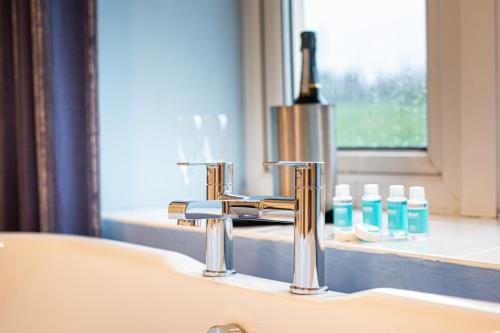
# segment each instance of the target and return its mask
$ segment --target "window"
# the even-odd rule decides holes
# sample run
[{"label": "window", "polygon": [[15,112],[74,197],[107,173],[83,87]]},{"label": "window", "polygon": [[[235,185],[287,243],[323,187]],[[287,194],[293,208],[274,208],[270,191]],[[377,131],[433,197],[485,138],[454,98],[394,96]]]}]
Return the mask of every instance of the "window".
[{"label": "window", "polygon": [[349,0],[308,0],[303,2],[304,14],[304,29],[316,31],[318,35],[318,60],[323,92],[327,100],[335,104],[337,119],[337,144],[339,148],[427,148],[427,139],[426,50],[426,17],[425,0]]},{"label": "window", "polygon": [[[268,0],[242,2],[245,123],[252,130],[246,131],[246,178],[253,180],[246,185],[250,193],[268,193],[272,180],[269,171],[261,166],[266,157],[267,110],[272,105],[291,102],[299,82],[300,49],[299,32],[305,29],[318,30],[318,65],[323,74],[323,88],[337,106],[339,145],[337,160],[338,182],[351,184],[355,197],[361,197],[363,183],[379,183],[383,194],[390,184],[425,185],[432,212],[457,213],[472,216],[496,216],[496,157],[498,153],[495,140],[497,121],[495,117],[497,68],[496,49],[500,44],[495,38],[498,25],[495,19],[500,7],[493,1],[437,0],[372,0]],[[354,89],[345,89],[346,81],[356,83],[363,98],[354,98]],[[391,78],[393,86],[385,90],[381,88]],[[375,71],[366,59],[378,62]],[[356,80],[352,78],[353,67],[358,72]],[[362,112],[364,122],[355,117]]]}]

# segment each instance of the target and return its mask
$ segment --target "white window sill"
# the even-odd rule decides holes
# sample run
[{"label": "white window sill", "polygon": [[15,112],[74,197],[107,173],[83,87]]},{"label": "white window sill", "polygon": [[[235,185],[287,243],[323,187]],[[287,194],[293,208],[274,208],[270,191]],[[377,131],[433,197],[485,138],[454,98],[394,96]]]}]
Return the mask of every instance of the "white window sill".
[{"label": "white window sill", "polygon": [[[393,254],[407,257],[492,269],[500,270],[500,220],[478,219],[444,216],[432,215],[430,221],[430,238],[423,241],[411,241],[407,240],[372,243],[358,241],[341,243],[330,239],[333,232],[333,224],[327,224],[325,229],[327,241],[325,246],[336,249],[374,253]],[[104,213],[103,219],[121,223],[138,224],[154,227],[178,229],[195,232],[204,232],[204,228],[177,226],[176,221],[168,219],[166,207],[162,209],[147,209]],[[289,242],[293,242],[293,225],[271,225],[267,226],[237,227],[233,231],[236,237],[263,239]],[[357,210],[354,214],[355,223],[361,221],[361,213]]]}]

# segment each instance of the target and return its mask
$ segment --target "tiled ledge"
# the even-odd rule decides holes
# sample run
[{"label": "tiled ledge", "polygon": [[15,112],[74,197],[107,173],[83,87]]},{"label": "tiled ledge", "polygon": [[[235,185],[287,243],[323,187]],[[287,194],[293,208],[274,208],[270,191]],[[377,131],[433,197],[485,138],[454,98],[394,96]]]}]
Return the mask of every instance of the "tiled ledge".
[{"label": "tiled ledge", "polygon": [[[389,287],[414,290],[491,301],[500,302],[500,226],[497,220],[489,220],[434,216],[430,220],[430,238],[424,241],[387,241],[375,243],[357,242],[342,243],[332,240],[333,228],[331,224],[326,224],[326,271],[327,283],[331,290],[347,293],[379,287]],[[166,209],[153,209],[121,212],[105,214],[103,222],[103,237],[172,250],[189,255],[197,260],[204,261],[204,228],[177,226],[175,221],[168,219]],[[293,225],[270,225],[268,226],[236,227],[234,231],[234,260],[237,271],[247,274],[288,282],[292,277],[293,255]],[[360,212],[355,212],[355,222],[361,220]]]},{"label": "tiled ledge", "polygon": [[[390,253],[410,257],[500,270],[500,220],[466,218],[443,216],[430,216],[430,237],[424,241],[401,240],[388,240],[374,243],[359,241],[343,243],[333,240],[333,225],[327,224],[325,229],[326,237],[326,246],[331,248],[372,253]],[[176,221],[168,219],[166,209],[153,209],[118,212],[105,214],[104,219],[128,223],[185,230],[196,232],[204,232],[203,228],[177,226]],[[234,231],[235,236],[271,240],[279,240],[289,242],[293,242],[293,225],[274,225],[264,226],[236,227]],[[354,223],[361,221],[361,212],[354,212]]]}]

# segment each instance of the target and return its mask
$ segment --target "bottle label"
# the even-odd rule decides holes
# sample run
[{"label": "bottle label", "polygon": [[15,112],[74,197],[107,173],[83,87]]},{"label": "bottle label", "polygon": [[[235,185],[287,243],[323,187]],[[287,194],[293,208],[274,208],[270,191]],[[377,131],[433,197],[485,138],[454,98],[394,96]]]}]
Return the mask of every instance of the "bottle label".
[{"label": "bottle label", "polygon": [[402,230],[406,231],[408,226],[407,209],[407,204],[404,200],[403,202],[388,202],[387,204],[388,226],[389,230]]},{"label": "bottle label", "polygon": [[353,211],[352,203],[347,203],[345,204],[334,204],[334,225],[338,227],[348,227],[352,226],[352,209]]},{"label": "bottle label", "polygon": [[363,219],[363,223],[379,227],[379,229],[382,225],[382,215],[381,202],[382,201],[379,200],[375,201],[363,201],[362,204]]},{"label": "bottle label", "polygon": [[424,234],[428,234],[428,211],[427,207],[422,209],[408,209],[408,231],[411,233]]}]

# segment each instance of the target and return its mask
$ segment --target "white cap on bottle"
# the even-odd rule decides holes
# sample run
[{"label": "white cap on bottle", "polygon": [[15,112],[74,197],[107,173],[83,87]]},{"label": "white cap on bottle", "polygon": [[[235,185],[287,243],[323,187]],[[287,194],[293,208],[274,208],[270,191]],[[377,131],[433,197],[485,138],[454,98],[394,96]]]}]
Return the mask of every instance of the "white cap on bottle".
[{"label": "white cap on bottle", "polygon": [[350,197],[350,188],[348,184],[339,184],[335,186],[335,196],[338,197]]},{"label": "white cap on bottle", "polygon": [[405,190],[403,185],[391,185],[389,188],[389,197],[392,198],[404,198],[405,196]]},{"label": "white cap on bottle", "polygon": [[424,187],[420,186],[416,186],[414,187],[410,187],[409,190],[409,198],[410,200],[419,201],[425,201],[425,191]]},{"label": "white cap on bottle", "polygon": [[367,196],[379,196],[379,189],[378,184],[365,184],[364,187],[364,195]]}]

